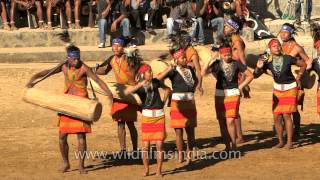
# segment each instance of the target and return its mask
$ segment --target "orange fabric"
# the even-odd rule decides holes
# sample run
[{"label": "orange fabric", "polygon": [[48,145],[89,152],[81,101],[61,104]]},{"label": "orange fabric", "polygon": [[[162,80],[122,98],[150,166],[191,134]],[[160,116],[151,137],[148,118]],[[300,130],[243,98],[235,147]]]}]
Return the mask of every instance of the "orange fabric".
[{"label": "orange fabric", "polygon": [[91,128],[90,124],[75,118],[63,115],[59,115],[59,132],[62,133],[66,133],[70,134],[77,133],[91,133]]},{"label": "orange fabric", "polygon": [[137,105],[130,104],[126,102],[116,99],[113,100],[112,109],[112,117],[114,121],[121,122],[132,122],[137,121],[137,111],[138,111],[140,107]]},{"label": "orange fabric", "polygon": [[135,73],[131,70],[129,69],[129,65],[128,65],[126,56],[124,55],[119,59],[114,56],[111,61],[110,64],[111,65],[114,72],[117,83],[123,84],[134,85],[136,84],[135,79]]},{"label": "orange fabric", "polygon": [[291,89],[286,91],[273,90],[273,114],[290,114],[297,111],[297,97],[298,89],[296,88]]},{"label": "orange fabric", "polygon": [[287,43],[282,45],[282,50],[285,55],[289,55],[294,48],[297,44],[295,41],[291,41],[291,43]]},{"label": "orange fabric", "polygon": [[165,122],[165,116],[157,117],[148,117],[142,116],[141,125],[141,140],[144,141],[164,141],[166,137]]},{"label": "orange fabric", "polygon": [[239,114],[240,98],[240,96],[215,96],[215,107],[217,119],[221,119],[232,118],[238,118]]},{"label": "orange fabric", "polygon": [[80,78],[80,74],[82,67],[78,69],[77,69],[73,67],[70,68],[66,67],[65,72],[65,88],[64,93],[83,97],[87,97],[88,96],[87,87],[87,78],[81,77]]},{"label": "orange fabric", "polygon": [[[88,94],[87,89],[87,79],[83,77],[80,77],[80,73],[82,68],[76,69],[72,67],[70,68],[66,67],[64,70],[65,76],[65,94],[68,94],[82,97],[87,98]],[[85,122],[80,119],[60,114],[58,116],[58,120],[59,132],[62,133],[90,133],[91,131],[91,127],[90,123]]]},{"label": "orange fabric", "polygon": [[186,56],[186,62],[187,64],[192,62],[192,58],[194,55],[198,56],[198,54],[196,50],[192,47],[191,46],[189,47],[185,50]]},{"label": "orange fabric", "polygon": [[171,100],[170,123],[170,127],[173,128],[179,128],[192,127],[196,127],[197,125],[197,112],[195,102],[194,100],[189,101],[185,101],[181,100],[180,101],[176,100]]},{"label": "orange fabric", "polygon": [[231,37],[231,41],[232,53],[232,58],[235,60],[240,60],[237,54],[236,55],[237,51],[237,48],[235,47],[235,43],[239,41],[241,42],[239,43],[242,43],[245,49],[245,44],[241,37],[239,35],[235,34],[234,33]]}]

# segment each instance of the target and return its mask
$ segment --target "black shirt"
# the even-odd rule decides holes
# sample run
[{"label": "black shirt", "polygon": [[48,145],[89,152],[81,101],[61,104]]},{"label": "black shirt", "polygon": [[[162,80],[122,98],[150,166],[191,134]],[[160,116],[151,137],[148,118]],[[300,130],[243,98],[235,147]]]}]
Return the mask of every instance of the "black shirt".
[{"label": "black shirt", "polygon": [[180,68],[178,67],[176,67],[169,72],[166,77],[168,77],[170,80],[172,84],[173,93],[193,92],[195,91],[195,87],[197,84],[197,80],[195,72],[193,68],[189,66],[188,65],[186,69],[185,67],[186,74],[187,73],[191,74],[190,78],[192,78],[193,82],[187,82],[180,73],[178,69]]},{"label": "black shirt", "polygon": [[[268,69],[272,72],[273,76],[275,82],[279,84],[288,84],[292,83],[296,81],[291,69],[291,65],[295,65],[297,61],[296,58],[293,57],[288,55],[283,55],[282,57],[283,57],[282,63],[283,64],[275,65],[274,60],[270,62],[265,63],[262,69],[265,71]],[[254,72],[255,74],[253,75],[257,76],[257,75],[259,76],[263,73],[258,73]]]},{"label": "black shirt", "polygon": [[100,20],[102,17],[102,12],[106,9],[107,5],[107,4],[106,0],[99,0],[97,6],[98,16]]},{"label": "black shirt", "polygon": [[[318,75],[320,77],[320,61],[320,57],[316,58],[315,58],[312,63],[312,67],[311,70],[314,70]],[[318,77],[318,82],[320,82],[320,78],[319,78]]]},{"label": "black shirt", "polygon": [[162,109],[164,105],[164,104],[161,99],[158,88],[160,88],[161,85],[159,80],[155,78],[153,78],[151,82],[151,84],[149,88],[142,87],[137,90],[136,93],[140,98],[142,102],[142,109]]},{"label": "black shirt", "polygon": [[[244,72],[247,70],[247,66],[242,64],[241,62],[234,60],[228,63],[223,62],[223,60],[217,60],[210,66],[211,70],[211,72],[215,74],[216,78],[217,78],[216,89],[229,89],[238,88],[238,77],[239,73]],[[222,67],[225,66],[225,68]]]},{"label": "black shirt", "polygon": [[126,6],[123,2],[123,0],[119,0],[117,1],[113,1],[112,5],[111,6],[112,15],[113,20],[114,20],[121,16],[121,15],[125,15],[123,16],[128,17],[129,12],[130,10],[130,6]]}]

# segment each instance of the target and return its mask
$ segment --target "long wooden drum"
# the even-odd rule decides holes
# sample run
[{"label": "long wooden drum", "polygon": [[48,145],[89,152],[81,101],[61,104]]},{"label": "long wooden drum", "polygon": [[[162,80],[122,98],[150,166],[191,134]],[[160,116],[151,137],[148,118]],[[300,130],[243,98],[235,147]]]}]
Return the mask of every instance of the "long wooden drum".
[{"label": "long wooden drum", "polygon": [[35,88],[25,89],[23,99],[26,102],[45,108],[62,113],[63,114],[71,116],[86,121],[93,122],[98,121],[101,115],[102,111],[102,106],[100,102],[81,97],[64,94],[60,94],[49,92]]},{"label": "long wooden drum", "polygon": [[199,56],[199,61],[201,66],[204,67],[208,66],[211,62],[215,60],[219,57],[219,53],[218,52],[214,52],[209,48],[205,46],[196,46],[193,48],[195,48]]},{"label": "long wooden drum", "polygon": [[[141,101],[138,95],[136,94],[131,94],[127,96],[124,95],[124,92],[126,88],[130,87],[130,85],[126,85],[120,84],[113,82],[106,82],[106,83],[108,86],[113,95],[113,98],[120,99],[132,104],[141,105]],[[96,82],[90,79],[91,82],[93,87],[94,91],[99,94],[107,96],[105,95],[107,95],[99,86]],[[91,87],[88,86],[88,90],[92,90]]]}]

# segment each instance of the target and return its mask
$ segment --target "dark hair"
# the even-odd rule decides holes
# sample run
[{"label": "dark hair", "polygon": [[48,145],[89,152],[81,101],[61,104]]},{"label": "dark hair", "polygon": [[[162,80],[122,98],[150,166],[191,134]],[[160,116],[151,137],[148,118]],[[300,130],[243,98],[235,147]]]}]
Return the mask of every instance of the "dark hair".
[{"label": "dark hair", "polygon": [[242,30],[243,28],[244,23],[243,20],[238,17],[234,15],[230,17],[232,18],[231,19],[239,25],[239,29],[236,31],[238,32]]},{"label": "dark hair", "polygon": [[55,35],[60,39],[60,40],[66,43],[69,43],[71,40],[70,36],[67,30],[65,30]]},{"label": "dark hair", "polygon": [[170,48],[169,47],[169,52],[171,55],[176,51],[180,49],[187,49],[191,44],[192,39],[186,31],[180,31],[180,32],[173,36],[172,40],[172,44]]},{"label": "dark hair", "polygon": [[70,45],[66,48],[67,50],[67,52],[76,51],[80,51],[80,49],[76,46],[72,44]]},{"label": "dark hair", "polygon": [[136,73],[137,71],[143,62],[143,60],[138,51],[137,50],[133,50],[135,51],[133,52],[128,56],[127,54],[127,59],[128,65],[132,70],[133,68]]},{"label": "dark hair", "polygon": [[228,42],[223,42],[219,48],[219,49],[222,48],[220,49],[225,48],[231,48],[231,47]]}]

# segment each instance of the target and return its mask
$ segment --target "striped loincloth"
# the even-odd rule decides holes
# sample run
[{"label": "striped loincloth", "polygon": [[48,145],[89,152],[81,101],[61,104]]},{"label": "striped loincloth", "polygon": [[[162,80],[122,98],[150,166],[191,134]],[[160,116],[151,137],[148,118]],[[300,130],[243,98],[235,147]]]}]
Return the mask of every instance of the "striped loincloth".
[{"label": "striped loincloth", "polygon": [[62,133],[72,134],[77,133],[91,133],[91,127],[90,123],[86,122],[76,118],[60,114],[58,116],[59,123],[58,124],[59,128],[59,132]]},{"label": "striped loincloth", "polygon": [[296,87],[291,89],[282,91],[275,89],[273,89],[273,103],[272,107],[273,111],[273,114],[290,114],[297,111],[297,100],[298,88]]},{"label": "striped loincloth", "polygon": [[170,121],[170,127],[173,128],[179,128],[192,127],[196,127],[197,125],[197,114],[196,105],[194,100],[173,100],[172,98],[171,102]]},{"label": "striped loincloth", "polygon": [[215,96],[215,107],[217,119],[236,118],[238,118],[239,114],[240,97],[239,95],[235,95],[233,96]]},{"label": "striped loincloth", "polygon": [[128,103],[117,99],[113,99],[112,110],[112,117],[114,121],[121,122],[133,122],[137,121],[137,111],[139,110],[139,106]]},{"label": "striped loincloth", "polygon": [[142,115],[141,126],[141,140],[144,141],[150,141],[148,142],[157,141],[164,141],[166,137],[165,122],[165,117],[166,116],[162,115],[158,117],[149,117]]}]

